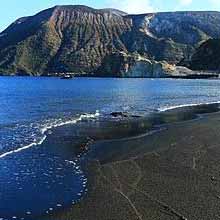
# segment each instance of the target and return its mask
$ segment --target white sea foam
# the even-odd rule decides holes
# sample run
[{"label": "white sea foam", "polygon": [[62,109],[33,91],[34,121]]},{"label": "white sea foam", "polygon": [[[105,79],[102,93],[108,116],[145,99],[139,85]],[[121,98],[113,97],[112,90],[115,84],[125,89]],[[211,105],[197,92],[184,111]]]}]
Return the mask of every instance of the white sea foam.
[{"label": "white sea foam", "polygon": [[1,158],[8,156],[8,155],[22,151],[34,146],[42,144],[46,138],[46,135],[44,135],[44,137],[37,143],[32,143],[28,145],[22,147],[8,152],[1,154],[0,157]]},{"label": "white sea foam", "polygon": [[188,104],[176,105],[174,106],[162,107],[158,109],[160,112],[164,112],[166,111],[180,108],[187,107],[199,106],[204,105],[216,104],[220,104],[220,101],[216,101],[214,102],[200,103]]},{"label": "white sea foam", "polygon": [[17,149],[9,151],[0,155],[0,158],[3,158],[7,156],[12,154],[17,153],[30,148],[34,146],[40,145],[44,142],[47,137],[46,132],[51,129],[62,126],[70,124],[76,124],[76,123],[81,121],[84,119],[94,119],[99,117],[100,115],[99,111],[95,111],[97,112],[93,114],[90,114],[86,113],[79,116],[79,118],[71,119],[66,121],[62,121],[61,119],[55,121],[51,123],[47,124],[42,128],[41,127],[40,133],[42,134],[42,138],[37,142],[34,142],[28,145],[26,145]]}]

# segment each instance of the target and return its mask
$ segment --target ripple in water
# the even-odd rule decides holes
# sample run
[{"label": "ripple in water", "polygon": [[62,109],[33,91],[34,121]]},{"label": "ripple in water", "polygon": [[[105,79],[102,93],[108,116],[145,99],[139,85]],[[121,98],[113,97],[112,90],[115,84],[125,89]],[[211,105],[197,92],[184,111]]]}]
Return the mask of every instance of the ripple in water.
[{"label": "ripple in water", "polygon": [[73,160],[67,160],[50,152],[47,145],[43,147],[40,145],[45,139],[48,129],[68,124],[73,124],[84,119],[96,118],[100,114],[97,112],[94,114],[86,114],[82,115],[77,119],[51,124],[40,131],[44,136],[42,140],[40,140],[39,144],[35,143],[4,153],[0,155],[0,196],[1,200],[0,205],[0,220],[23,219],[29,219],[44,214],[48,214],[63,207],[67,207],[78,202],[87,191],[87,179],[80,168],[80,157],[85,154],[79,155]]},{"label": "ripple in water", "polygon": [[28,219],[32,216],[38,216],[45,213],[50,213],[56,210],[78,202],[87,191],[86,187],[87,183],[87,179],[80,168],[79,161],[76,159],[71,161],[60,159],[59,157],[40,152],[37,147],[34,149],[29,149],[20,153],[8,156],[0,160],[0,171],[1,175],[0,184],[0,195],[1,199],[0,206],[0,219],[8,220],[15,219]]}]

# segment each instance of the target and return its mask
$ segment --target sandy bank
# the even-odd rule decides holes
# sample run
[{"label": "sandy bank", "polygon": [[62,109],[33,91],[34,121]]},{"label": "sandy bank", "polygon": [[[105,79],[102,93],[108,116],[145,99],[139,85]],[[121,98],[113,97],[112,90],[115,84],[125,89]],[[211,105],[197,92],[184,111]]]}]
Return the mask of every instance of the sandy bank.
[{"label": "sandy bank", "polygon": [[[147,137],[142,141],[142,145],[139,148],[139,142],[135,141],[129,146],[127,154],[125,152],[111,159],[111,157],[101,163],[97,161],[90,164],[90,183],[88,195],[78,204],[60,213],[57,213],[46,219],[61,220],[140,220],[162,219],[164,220],[181,219],[205,220],[210,219],[215,220],[219,219],[220,213],[220,144],[220,113],[213,113],[196,120],[164,126],[164,129]],[[149,151],[149,146],[154,150]]]}]

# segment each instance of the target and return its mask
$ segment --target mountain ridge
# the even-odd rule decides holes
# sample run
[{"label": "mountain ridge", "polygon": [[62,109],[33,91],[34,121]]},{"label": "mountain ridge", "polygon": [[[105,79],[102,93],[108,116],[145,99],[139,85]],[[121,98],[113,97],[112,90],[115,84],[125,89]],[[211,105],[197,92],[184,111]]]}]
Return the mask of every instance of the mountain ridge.
[{"label": "mountain ridge", "polygon": [[175,65],[179,63],[183,60],[188,61],[202,42],[206,41],[211,38],[215,38],[220,37],[220,12],[171,12],[149,13],[137,15],[131,15],[116,9],[94,9],[90,7],[82,5],[58,5],[40,12],[35,15],[18,19],[10,25],[4,31],[0,33],[0,73],[9,75],[14,74],[41,75],[52,74],[58,72],[72,72],[82,74],[92,74],[101,69],[104,60],[112,55],[121,52],[129,54],[136,53],[147,59],[158,61],[165,61],[171,64]]}]

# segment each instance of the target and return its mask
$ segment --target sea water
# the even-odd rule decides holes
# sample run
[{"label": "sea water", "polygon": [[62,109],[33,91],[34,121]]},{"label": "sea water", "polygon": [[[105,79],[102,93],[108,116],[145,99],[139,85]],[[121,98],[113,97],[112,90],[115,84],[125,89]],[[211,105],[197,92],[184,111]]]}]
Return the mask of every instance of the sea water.
[{"label": "sea water", "polygon": [[0,219],[26,219],[67,207],[78,202],[87,192],[87,178],[81,167],[82,156],[76,155],[72,150],[76,146],[86,143],[75,136],[66,138],[61,132],[59,137],[48,138],[51,134],[53,129],[67,125],[73,125],[77,128],[82,121],[97,120],[102,117],[107,118],[111,112],[126,112],[132,115],[145,116],[157,112],[178,107],[206,103],[215,103],[220,101],[220,80],[184,80],[162,79],[131,79],[75,78],[71,80],[62,80],[58,78],[10,77],[0,77]]}]

